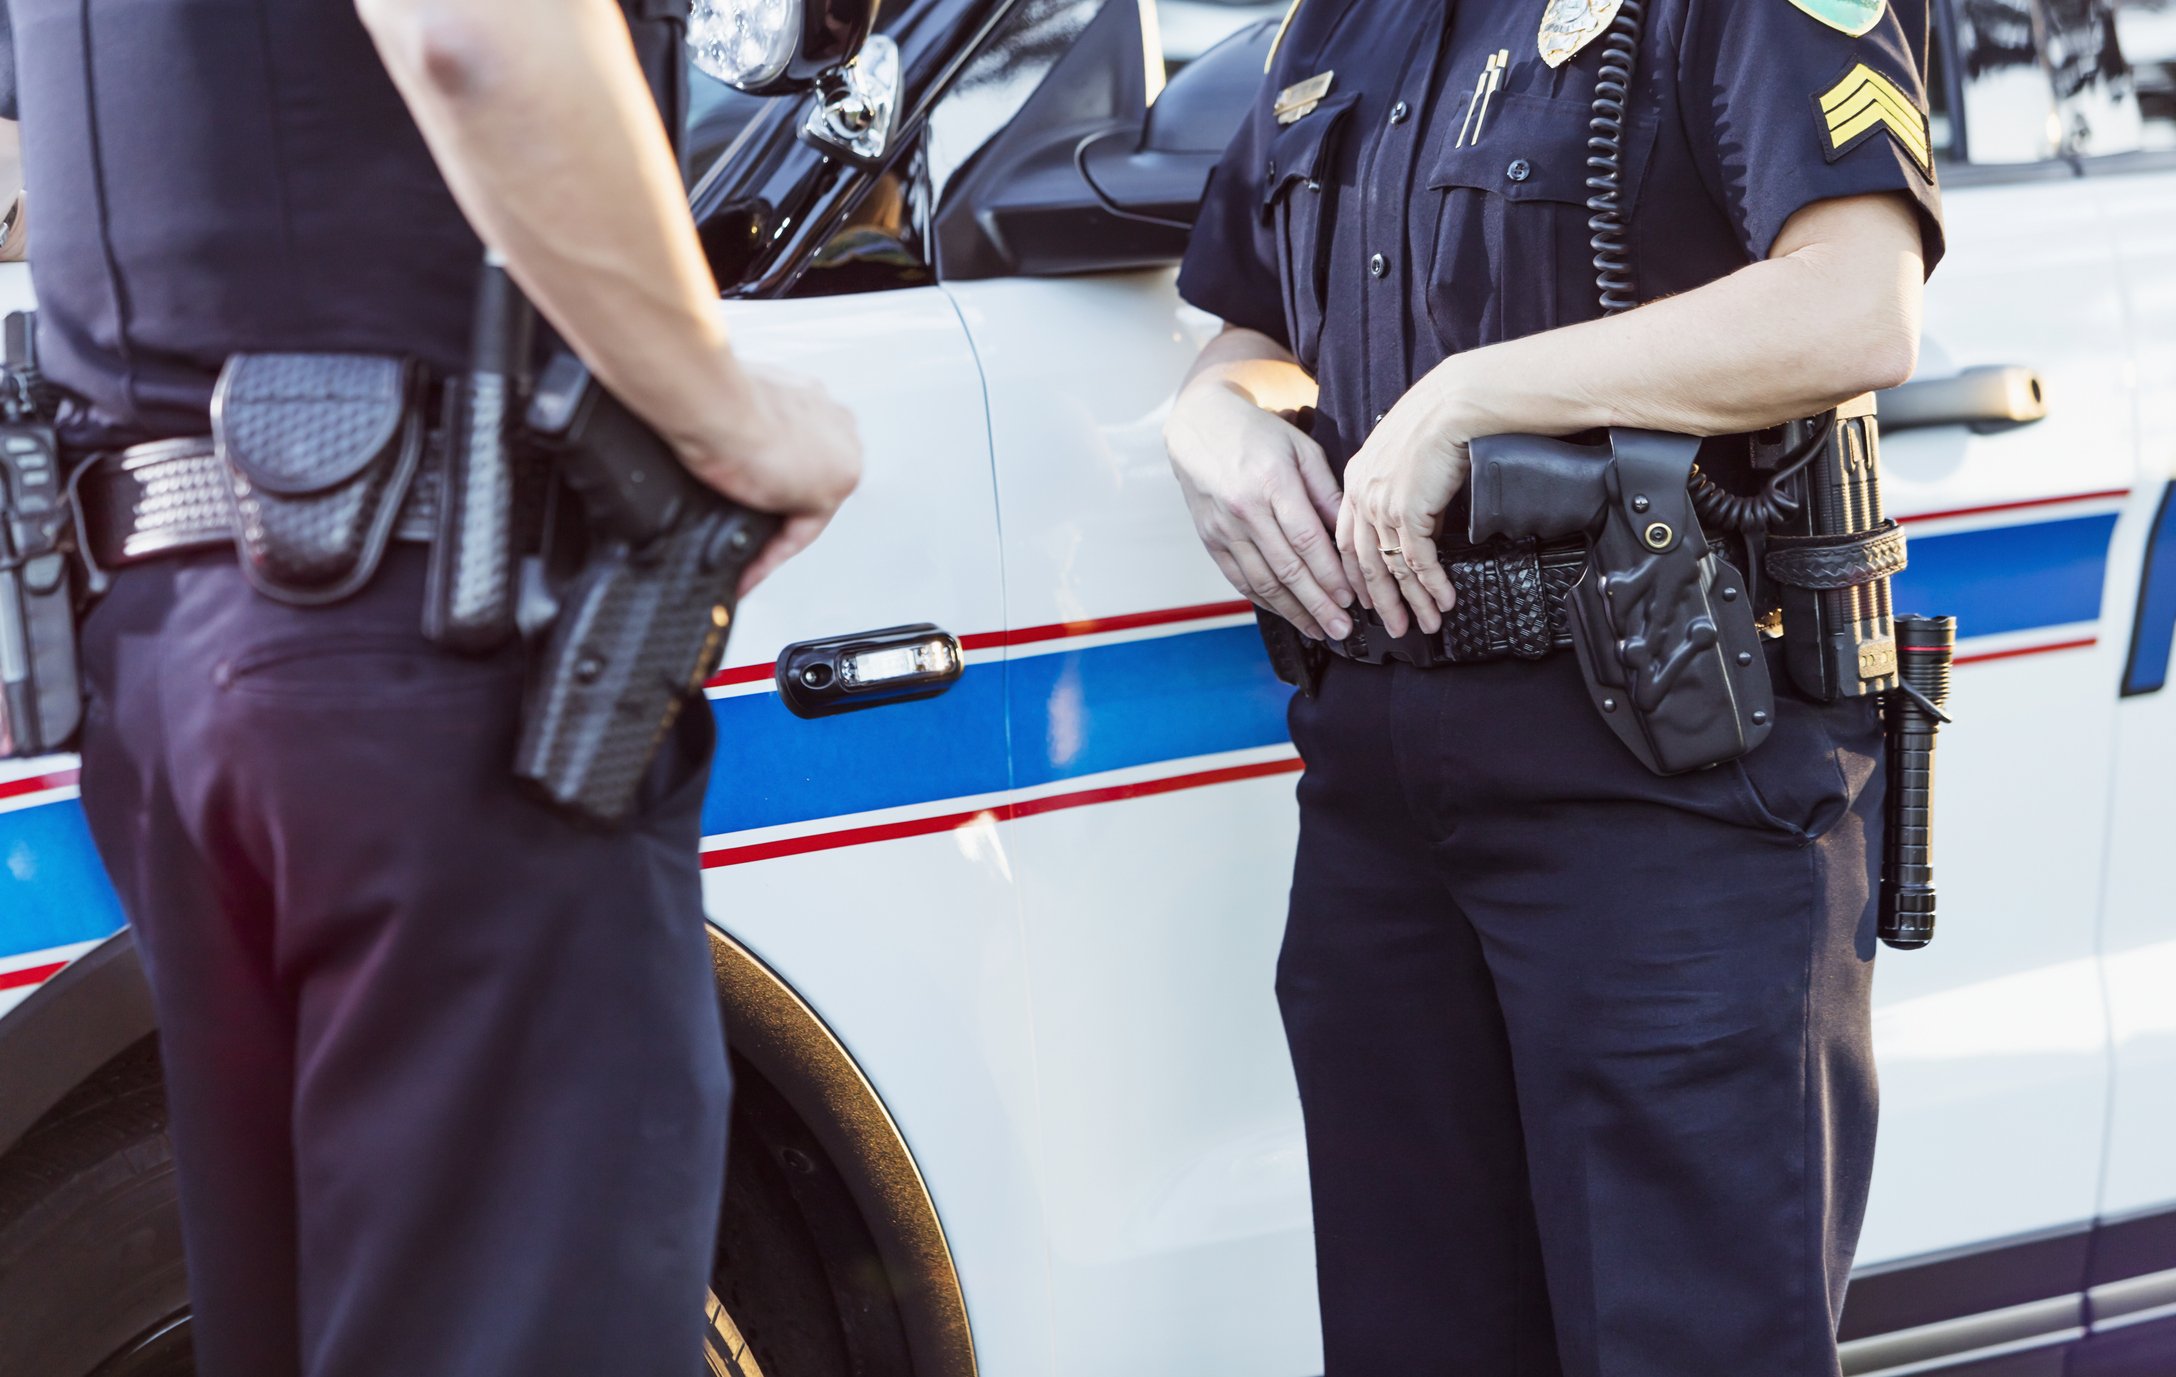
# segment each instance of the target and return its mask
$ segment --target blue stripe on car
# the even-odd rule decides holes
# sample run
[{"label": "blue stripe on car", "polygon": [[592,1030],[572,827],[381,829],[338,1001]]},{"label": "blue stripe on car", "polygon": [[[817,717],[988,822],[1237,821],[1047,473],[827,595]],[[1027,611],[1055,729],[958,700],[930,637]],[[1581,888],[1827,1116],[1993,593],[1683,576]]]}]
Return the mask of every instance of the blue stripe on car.
[{"label": "blue stripe on car", "polygon": [[[719,746],[703,820],[706,833],[719,834],[1054,783],[1117,769],[1282,743],[1288,691],[1273,679],[1252,627],[1242,624],[971,665],[951,692],[934,699],[809,721],[792,717],[773,693],[713,700]],[[1962,635],[1976,636],[2096,621],[2116,516],[2103,514],[1915,538],[1895,595],[1898,610],[1958,615]],[[122,921],[74,803],[0,812],[0,958],[104,935]],[[2165,678],[2171,630],[2176,627],[2176,543],[2161,548],[2145,598],[2157,639],[2132,661]],[[2176,535],[2167,501],[2156,534]]]},{"label": "blue stripe on car", "polygon": [[1960,637],[1983,636],[2098,620],[2109,547],[2118,516],[2110,513],[1910,539],[1908,568],[1894,581],[1894,603],[1898,612],[1957,616]]},{"label": "blue stripe on car", "polygon": [[101,938],[117,930],[123,923],[121,910],[94,852],[82,811],[72,802],[64,806],[31,807],[0,814],[0,958]]}]

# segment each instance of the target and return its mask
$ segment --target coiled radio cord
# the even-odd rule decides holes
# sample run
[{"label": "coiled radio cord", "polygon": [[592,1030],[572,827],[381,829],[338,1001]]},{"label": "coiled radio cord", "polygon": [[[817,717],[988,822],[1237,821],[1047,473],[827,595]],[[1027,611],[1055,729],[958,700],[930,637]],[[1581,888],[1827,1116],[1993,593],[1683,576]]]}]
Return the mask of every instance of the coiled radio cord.
[{"label": "coiled radio cord", "polygon": [[[1633,78],[1644,24],[1644,0],[1622,0],[1604,38],[1590,114],[1586,179],[1589,241],[1600,309],[1606,316],[1621,313],[1640,304],[1629,231],[1622,200],[1624,145]],[[1705,529],[1756,532],[1784,522],[1799,506],[1786,485],[1827,444],[1834,422],[1832,413],[1769,475],[1758,493],[1732,493],[1694,465],[1687,484],[1691,499]]]},{"label": "coiled radio cord", "polygon": [[1644,20],[1643,0],[1622,0],[1604,41],[1590,115],[1586,182],[1592,262],[1601,310],[1606,314],[1621,313],[1639,304],[1629,241],[1629,231],[1621,201],[1623,173],[1623,142],[1633,74]]}]

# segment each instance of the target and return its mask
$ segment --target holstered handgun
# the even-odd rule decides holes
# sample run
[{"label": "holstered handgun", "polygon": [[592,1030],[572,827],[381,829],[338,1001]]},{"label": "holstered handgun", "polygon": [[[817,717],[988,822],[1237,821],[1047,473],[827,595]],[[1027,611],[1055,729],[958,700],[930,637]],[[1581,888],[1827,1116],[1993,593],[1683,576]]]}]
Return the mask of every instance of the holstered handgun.
[{"label": "holstered handgun", "polygon": [[1745,579],[1732,564],[1710,548],[1686,489],[1699,442],[1695,437],[1613,428],[1606,445],[1588,446],[1524,434],[1478,438],[1472,445],[1470,538],[1477,544],[1495,538],[1586,536],[1591,549],[1589,566],[1568,599],[1574,648],[1593,702],[1608,726],[1649,770],[1670,775],[1736,759],[1763,741],[1774,722],[1773,692]]},{"label": "holstered handgun", "polygon": [[576,357],[562,351],[541,372],[528,412],[529,432],[555,457],[560,475],[584,503],[590,534],[588,557],[567,588],[529,686],[515,772],[568,814],[596,825],[615,826],[630,813],[649,763],[685,705],[696,700],[722,658],[744,570],[777,530],[778,517],[737,506],[692,478],[665,441],[600,386]]}]

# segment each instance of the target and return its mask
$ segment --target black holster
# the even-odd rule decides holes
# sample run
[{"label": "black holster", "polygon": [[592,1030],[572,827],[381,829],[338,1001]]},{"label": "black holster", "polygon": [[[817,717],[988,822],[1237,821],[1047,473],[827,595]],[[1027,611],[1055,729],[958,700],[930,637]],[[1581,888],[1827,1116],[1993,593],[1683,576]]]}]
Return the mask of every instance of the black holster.
[{"label": "black holster", "polygon": [[1488,436],[1472,443],[1470,532],[1475,543],[1507,537],[1586,535],[1590,545],[1590,564],[1568,599],[1573,644],[1592,700],[1610,729],[1643,764],[1658,774],[1680,773],[1738,758],[1764,740],[1773,723],[1773,695],[1747,582],[1738,569],[1709,545],[1686,487],[1700,441],[1688,436],[1616,428],[1605,446],[1588,446],[1527,435]]},{"label": "black holster", "polygon": [[701,705],[704,683],[722,661],[742,573],[778,529],[778,518],[741,507],[702,486],[687,472],[667,443],[592,378],[574,355],[562,352],[544,367],[527,415],[528,434],[554,458],[561,478],[581,501],[588,525],[588,555],[559,599],[559,609],[535,658],[514,772],[569,817],[602,828],[616,827],[631,813],[649,763],[678,715],[689,704]]}]

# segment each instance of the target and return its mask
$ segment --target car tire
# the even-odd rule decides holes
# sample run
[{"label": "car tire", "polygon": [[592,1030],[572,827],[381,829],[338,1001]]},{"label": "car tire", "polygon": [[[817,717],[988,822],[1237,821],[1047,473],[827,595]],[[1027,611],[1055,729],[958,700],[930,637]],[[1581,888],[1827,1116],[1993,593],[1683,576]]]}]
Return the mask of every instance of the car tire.
[{"label": "car tire", "polygon": [[771,1086],[736,1059],[735,1105],[714,1294],[738,1321],[768,1377],[911,1377],[913,1369],[893,1284],[842,1175],[803,1122]]},{"label": "car tire", "polygon": [[165,1099],[154,1043],[146,1042],[117,1058],[65,1098],[0,1164],[0,1348],[12,1370],[52,1377],[181,1377],[191,1371],[186,1334],[187,1292]]},{"label": "car tire", "polygon": [[[180,1222],[165,1101],[155,1043],[147,1041],[111,1063],[71,1094],[0,1162],[0,1351],[7,1371],[46,1377],[194,1377]],[[824,1217],[845,1197],[804,1128],[759,1079],[742,1075],[716,1274],[708,1304],[707,1371],[715,1377],[880,1377],[907,1373],[895,1311],[868,1286],[870,1253],[843,1258],[825,1245],[861,1233],[858,1222]]]}]

